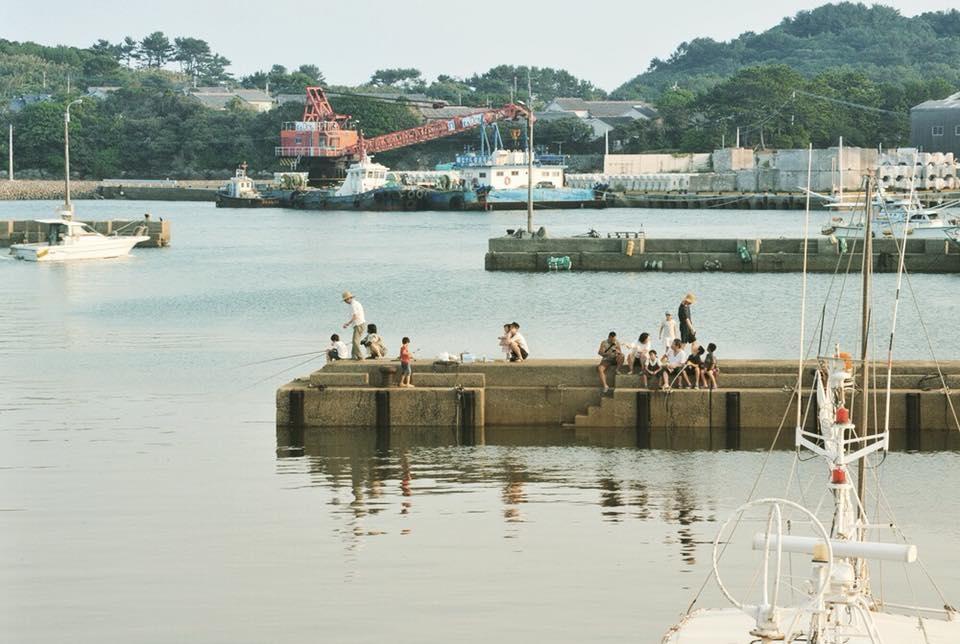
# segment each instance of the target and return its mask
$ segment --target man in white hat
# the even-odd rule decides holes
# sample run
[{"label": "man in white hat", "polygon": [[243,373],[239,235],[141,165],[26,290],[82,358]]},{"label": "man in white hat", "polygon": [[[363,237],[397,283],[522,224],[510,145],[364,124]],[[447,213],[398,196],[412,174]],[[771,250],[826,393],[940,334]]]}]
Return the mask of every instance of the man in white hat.
[{"label": "man in white hat", "polygon": [[355,360],[362,360],[362,348],[360,343],[366,322],[363,307],[357,299],[348,291],[344,291],[342,295],[343,301],[351,306],[351,317],[347,322],[342,325],[345,330],[352,325],[353,327],[351,358]]}]

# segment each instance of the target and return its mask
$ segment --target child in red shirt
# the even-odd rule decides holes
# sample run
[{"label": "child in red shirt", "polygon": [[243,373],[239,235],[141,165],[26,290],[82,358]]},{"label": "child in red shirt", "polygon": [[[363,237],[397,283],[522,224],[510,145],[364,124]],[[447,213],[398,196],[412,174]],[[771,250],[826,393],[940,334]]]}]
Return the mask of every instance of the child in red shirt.
[{"label": "child in red shirt", "polygon": [[413,357],[409,347],[410,340],[409,337],[403,337],[400,352],[400,372],[401,376],[399,384],[400,387],[415,387],[411,382],[412,372],[411,362]]}]

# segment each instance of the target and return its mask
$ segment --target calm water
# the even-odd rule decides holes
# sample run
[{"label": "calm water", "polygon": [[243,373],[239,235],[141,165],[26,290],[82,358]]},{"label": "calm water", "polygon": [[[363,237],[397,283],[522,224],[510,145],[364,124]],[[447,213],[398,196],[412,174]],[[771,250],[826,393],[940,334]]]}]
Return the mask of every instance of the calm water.
[{"label": "calm water", "polygon": [[[217,211],[211,204],[80,202],[78,212],[91,218],[129,218],[147,211],[173,221],[173,247],[138,251],[129,259],[49,267],[0,261],[6,304],[0,308],[0,642],[383,642],[653,641],[690,601],[705,576],[717,521],[744,500],[765,455],[758,451],[703,451],[710,441],[677,435],[674,449],[634,450],[627,435],[487,430],[485,446],[458,447],[449,431],[394,435],[388,450],[367,433],[313,432],[303,437],[304,451],[277,450],[272,398],[276,386],[319,365],[312,362],[278,375],[297,359],[238,369],[244,363],[317,349],[348,315],[338,293],[353,290],[394,351],[401,335],[410,335],[423,355],[466,350],[494,356],[500,322],[519,319],[537,356],[589,357],[608,329],[632,334],[651,329],[688,289],[701,296],[694,313],[703,338],[717,341],[725,357],[795,356],[798,275],[490,274],[482,270],[486,238],[522,223],[523,214],[380,214]],[[889,455],[882,472],[899,519],[955,603],[960,592],[958,497],[929,491],[960,486],[960,455],[950,452]],[[537,213],[553,234],[644,228],[649,234],[740,237],[800,234],[797,212],[611,211]],[[958,358],[952,323],[960,314],[956,276],[917,276],[913,280],[941,358]],[[910,299],[901,308],[898,356],[924,358],[928,355]],[[766,470],[763,492],[781,494],[793,454],[775,451]],[[0,203],[0,220],[48,215],[52,203]],[[820,301],[832,278],[811,275],[811,301]],[[853,330],[856,304],[837,327]],[[808,477],[820,474],[815,462],[800,467]],[[877,316],[888,316],[889,298],[880,300]],[[877,276],[878,289],[893,286],[890,276]],[[711,585],[704,602],[721,603]]]}]

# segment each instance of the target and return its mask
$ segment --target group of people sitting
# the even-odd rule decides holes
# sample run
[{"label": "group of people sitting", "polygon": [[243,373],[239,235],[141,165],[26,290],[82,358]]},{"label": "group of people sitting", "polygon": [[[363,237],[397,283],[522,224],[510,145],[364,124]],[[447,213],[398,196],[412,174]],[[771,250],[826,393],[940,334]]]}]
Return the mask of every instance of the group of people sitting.
[{"label": "group of people sitting", "polygon": [[641,333],[636,343],[620,342],[615,331],[611,331],[598,349],[601,361],[597,368],[603,393],[607,394],[611,391],[607,379],[608,372],[612,369],[617,373],[641,375],[644,386],[652,387],[658,383],[662,389],[668,390],[679,383],[680,388],[702,388],[716,389],[718,385],[719,365],[716,355],[717,345],[710,342],[705,349],[694,339],[687,344],[680,338],[673,338],[661,356],[652,346],[649,333]]}]

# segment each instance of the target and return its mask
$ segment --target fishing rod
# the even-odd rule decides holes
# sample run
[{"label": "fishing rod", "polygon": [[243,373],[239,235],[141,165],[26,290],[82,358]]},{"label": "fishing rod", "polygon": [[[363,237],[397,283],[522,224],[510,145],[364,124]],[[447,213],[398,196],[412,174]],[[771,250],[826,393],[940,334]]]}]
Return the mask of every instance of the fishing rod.
[{"label": "fishing rod", "polygon": [[316,351],[294,354],[247,363],[231,367],[235,369],[262,364],[288,359],[310,355],[314,355],[324,353],[325,349],[324,350]]}]

